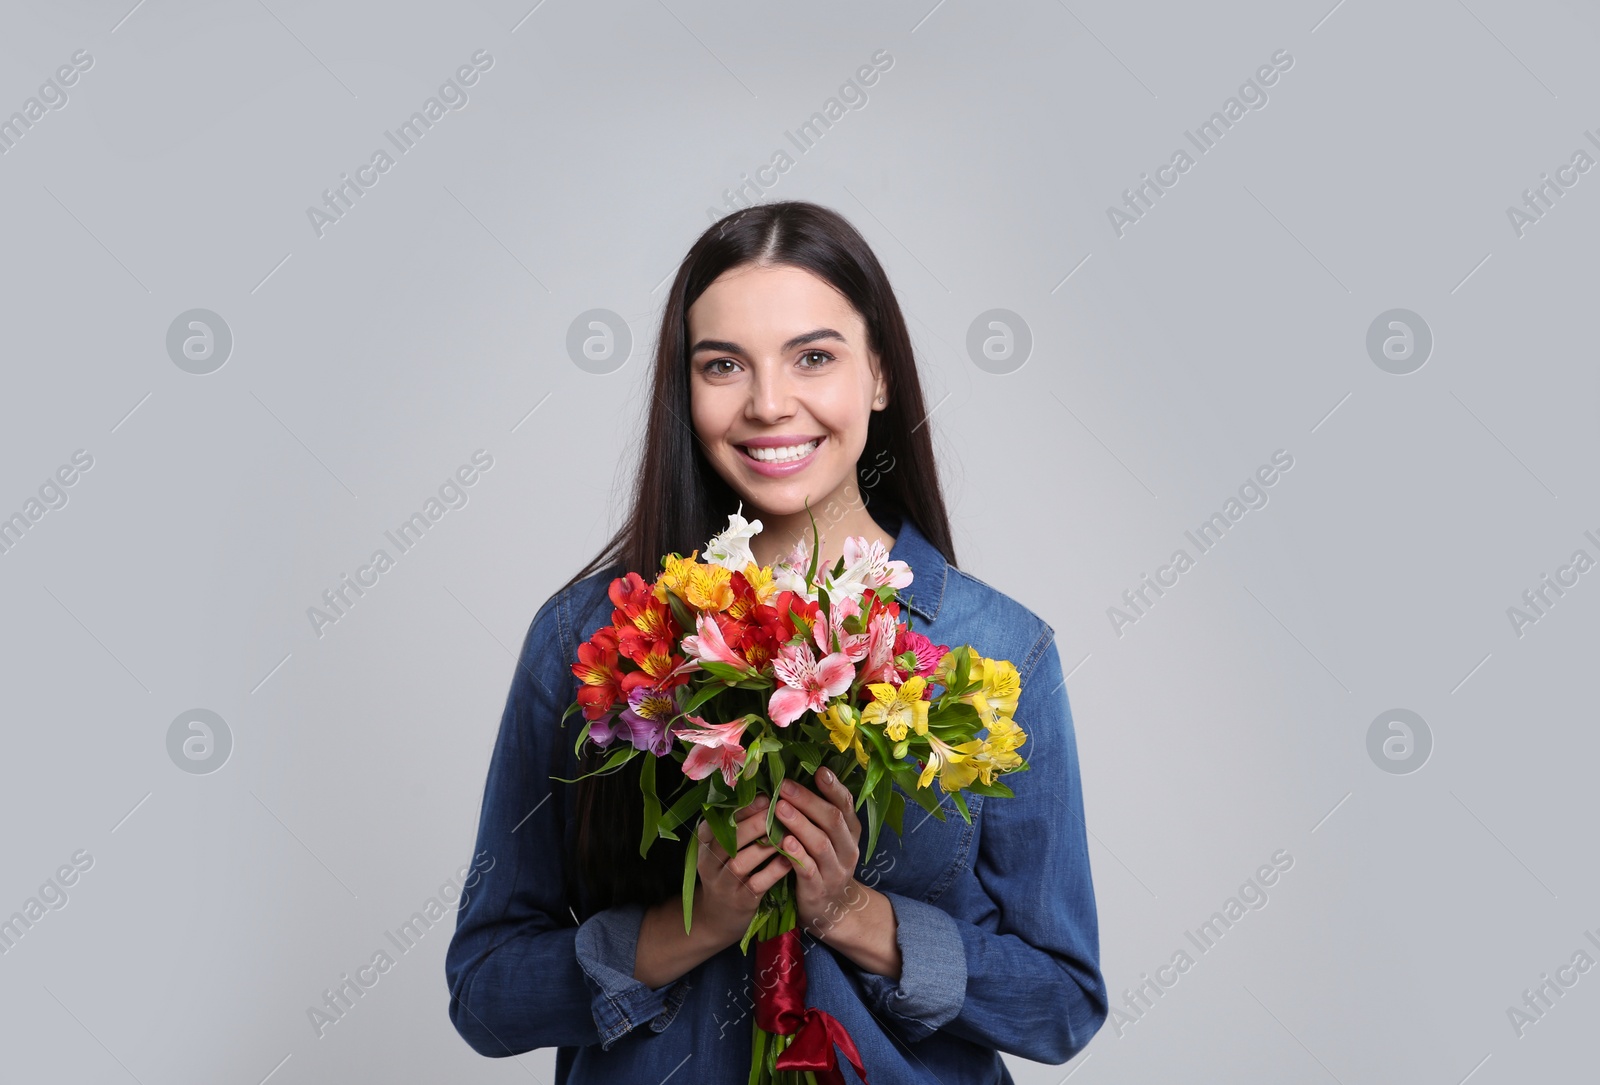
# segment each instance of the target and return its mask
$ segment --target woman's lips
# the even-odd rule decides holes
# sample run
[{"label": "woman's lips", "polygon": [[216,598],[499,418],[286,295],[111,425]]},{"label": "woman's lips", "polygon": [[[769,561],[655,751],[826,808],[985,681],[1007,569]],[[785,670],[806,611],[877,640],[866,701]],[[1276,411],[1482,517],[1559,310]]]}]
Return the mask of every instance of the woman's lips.
[{"label": "woman's lips", "polygon": [[787,477],[802,470],[811,463],[826,441],[826,437],[817,438],[817,445],[813,450],[800,458],[780,463],[762,461],[751,456],[743,446],[739,446],[741,460],[751,470],[766,477],[775,478]]}]

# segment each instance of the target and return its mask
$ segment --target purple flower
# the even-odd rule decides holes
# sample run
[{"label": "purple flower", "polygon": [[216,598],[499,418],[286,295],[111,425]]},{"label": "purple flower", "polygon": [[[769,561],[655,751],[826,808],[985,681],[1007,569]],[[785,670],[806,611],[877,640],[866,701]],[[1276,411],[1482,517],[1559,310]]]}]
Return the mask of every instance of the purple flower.
[{"label": "purple flower", "polygon": [[628,696],[628,706],[621,712],[619,732],[625,732],[632,746],[660,757],[669,754],[675,744],[669,726],[680,710],[676,691],[662,691],[642,686],[631,691]]}]

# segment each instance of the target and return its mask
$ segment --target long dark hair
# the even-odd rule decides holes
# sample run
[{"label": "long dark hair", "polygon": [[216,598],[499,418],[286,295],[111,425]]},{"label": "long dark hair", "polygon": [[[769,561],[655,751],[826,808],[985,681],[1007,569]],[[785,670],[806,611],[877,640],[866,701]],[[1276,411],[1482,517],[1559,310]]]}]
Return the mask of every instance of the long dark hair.
[{"label": "long dark hair", "polygon": [[[861,465],[878,465],[869,501],[875,517],[910,521],[950,564],[956,564],[947,512],[939,482],[923,396],[906,322],[883,269],[862,235],[838,213],[807,201],[780,201],[739,210],[707,228],[684,257],[668,294],[657,341],[643,446],[626,521],[607,545],[566,584],[568,588],[596,572],[655,574],[665,553],[689,554],[725,527],[740,498],[711,465],[691,427],[687,312],[696,300],[723,272],[745,265],[786,265],[808,270],[837,289],[864,319],[870,348],[878,354],[887,386],[887,407],[871,413]],[[635,760],[628,768],[578,782],[576,801],[578,870],[594,910],[625,902],[651,904],[680,893],[687,832],[680,841],[657,840],[643,859],[638,855],[643,813]],[[667,802],[685,778],[670,756],[657,762],[657,793]],[[606,756],[587,743],[580,773],[597,769]]]}]

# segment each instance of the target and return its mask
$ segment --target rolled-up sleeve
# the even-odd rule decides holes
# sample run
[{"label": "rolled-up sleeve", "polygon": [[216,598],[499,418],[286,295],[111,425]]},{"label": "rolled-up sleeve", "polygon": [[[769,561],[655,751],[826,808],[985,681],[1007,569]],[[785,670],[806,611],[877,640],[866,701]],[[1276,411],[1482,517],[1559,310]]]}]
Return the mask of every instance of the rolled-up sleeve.
[{"label": "rolled-up sleeve", "polygon": [[967,984],[966,957],[957,920],[939,906],[885,890],[896,917],[896,940],[903,963],[898,983],[882,975],[863,971],[857,974],[864,993],[878,1015],[893,1025],[900,1037],[912,1043],[925,1038],[955,1017],[964,1003]]},{"label": "rolled-up sleeve", "polygon": [[688,980],[681,978],[660,988],[650,988],[633,976],[637,942],[646,908],[638,904],[624,904],[598,911],[578,927],[575,948],[580,965],[596,990],[592,1006],[603,1049],[609,1049],[617,1039],[648,1021],[653,1032],[663,1031],[676,1016],[688,991]]},{"label": "rolled-up sleeve", "polygon": [[1023,690],[1014,718],[1029,736],[1021,751],[1031,768],[1003,777],[1014,797],[983,799],[980,840],[972,871],[995,907],[993,929],[950,914],[936,905],[887,893],[895,907],[904,965],[900,983],[862,972],[859,977],[867,999],[886,1024],[908,1043],[924,1039],[936,1029],[1038,1062],[1060,1065],[1082,1050],[1107,1018],[1108,1002],[1100,968],[1097,913],[1093,892],[1073,724],[1053,632],[1046,625],[1021,671]]},{"label": "rolled-up sleeve", "polygon": [[647,1021],[657,1033],[671,1023],[688,989],[684,977],[662,989],[651,989],[632,975],[644,906],[622,906],[601,910],[579,925],[575,918],[561,858],[565,831],[566,787],[551,776],[576,776],[575,761],[569,756],[577,731],[561,725],[575,646],[563,643],[572,623],[565,592],[549,601],[533,619],[520,652],[489,767],[478,827],[476,854],[492,861],[461,900],[445,963],[451,1021],[469,1045],[484,1056],[505,1057],[544,1047],[610,1045]]}]

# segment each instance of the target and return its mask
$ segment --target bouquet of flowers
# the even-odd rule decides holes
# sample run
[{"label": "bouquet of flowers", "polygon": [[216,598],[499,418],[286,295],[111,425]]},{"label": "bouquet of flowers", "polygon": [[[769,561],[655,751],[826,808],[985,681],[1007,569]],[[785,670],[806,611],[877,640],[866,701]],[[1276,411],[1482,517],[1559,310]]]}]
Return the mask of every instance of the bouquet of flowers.
[{"label": "bouquet of flowers", "polygon": [[[586,722],[576,741],[612,751],[595,774],[613,772],[637,758],[644,811],[640,856],[698,813],[730,856],[738,852],[734,813],[765,792],[768,839],[783,855],[784,830],[775,824],[778,790],[787,777],[810,777],[826,765],[867,811],[869,861],[884,823],[901,834],[906,795],[944,821],[943,798],[932,791],[934,777],[968,823],[971,819],[963,791],[1004,798],[1014,794],[998,777],[1030,767],[1017,751],[1027,736],[1012,717],[1020,695],[1019,673],[1010,661],[983,658],[969,646],[935,645],[903,619],[897,593],[913,580],[910,568],[879,544],[852,536],[832,570],[817,570],[816,529],[775,566],[758,566],[749,545],[763,525],[745,520],[740,509],[703,552],[666,555],[653,582],[632,571],[610,583],[613,619],[578,648],[576,699],[562,720],[581,710]],[[754,937],[763,980],[757,987],[751,1084],[781,1081],[842,1082],[835,1043],[866,1081],[855,1045],[835,1017],[805,1005],[804,961],[796,928],[794,871],[769,888],[739,946],[745,952]],[[690,929],[700,841],[689,834],[682,889],[685,929]],[[679,794],[657,795],[657,758],[681,761],[683,784]]]}]

